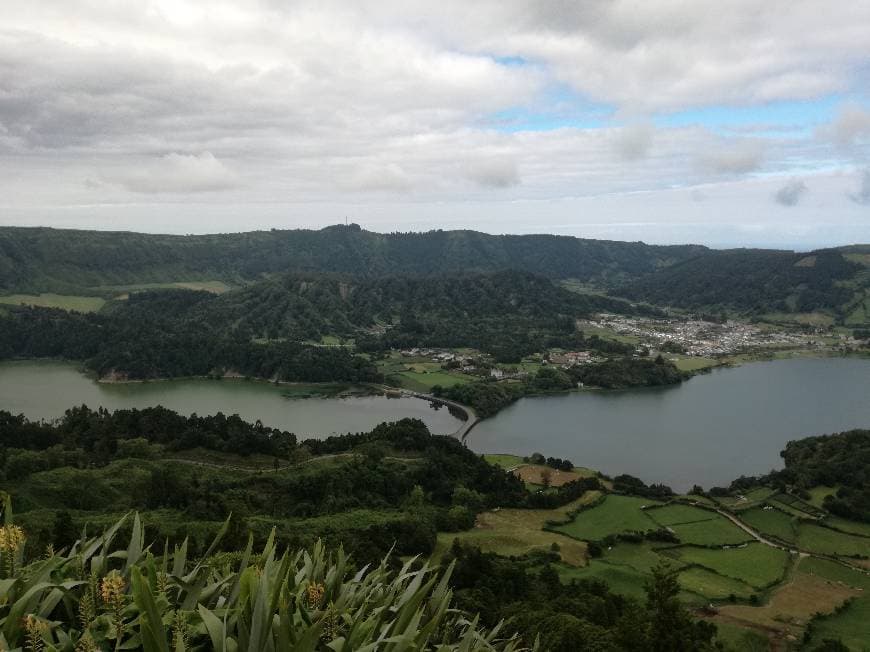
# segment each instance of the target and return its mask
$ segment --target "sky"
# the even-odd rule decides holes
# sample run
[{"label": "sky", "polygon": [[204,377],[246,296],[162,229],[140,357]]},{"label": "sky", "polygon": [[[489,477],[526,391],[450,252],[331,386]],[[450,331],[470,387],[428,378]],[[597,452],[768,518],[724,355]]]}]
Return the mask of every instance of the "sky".
[{"label": "sky", "polygon": [[469,228],[494,233],[548,233],[656,243],[701,243],[716,247],[754,246],[805,249],[870,240],[870,0],[728,0],[502,0],[302,1],[260,0],[6,0],[0,4],[0,224],[178,233],[230,232],[275,228],[318,228],[347,220],[379,232]]}]

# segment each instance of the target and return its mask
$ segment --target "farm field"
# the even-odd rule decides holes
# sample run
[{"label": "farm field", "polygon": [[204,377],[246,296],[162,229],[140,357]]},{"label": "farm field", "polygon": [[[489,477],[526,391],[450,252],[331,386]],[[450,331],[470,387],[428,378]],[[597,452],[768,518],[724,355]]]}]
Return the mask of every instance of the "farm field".
[{"label": "farm field", "polygon": [[826,639],[839,639],[848,647],[853,650],[867,650],[870,639],[870,598],[866,597],[854,598],[840,613],[814,621],[810,641],[810,649],[814,646],[819,645]]},{"label": "farm field", "polygon": [[810,497],[808,501],[813,506],[822,509],[824,498],[829,495],[836,493],[838,487],[818,486],[809,490]]},{"label": "farm field", "polygon": [[683,544],[693,544],[703,546],[734,545],[749,541],[752,537],[723,516],[716,515],[714,519],[676,525],[671,528]]},{"label": "farm field", "polygon": [[713,520],[721,517],[714,512],[691,506],[679,504],[670,504],[665,506],[653,508],[646,511],[646,514],[660,525],[666,527],[681,524]]},{"label": "farm field", "polygon": [[678,369],[682,371],[696,371],[710,368],[720,365],[719,361],[709,358],[694,356],[680,356],[668,355],[668,359],[673,362]]},{"label": "farm field", "polygon": [[747,584],[733,578],[724,576],[706,569],[698,567],[693,567],[680,572],[678,579],[680,586],[685,590],[699,595],[710,600],[724,600],[733,595],[738,599],[748,600],[755,590]]},{"label": "farm field", "polygon": [[602,539],[611,534],[616,534],[627,531],[644,531],[655,528],[656,524],[644,511],[642,507],[661,503],[648,499],[616,495],[608,495],[602,503],[579,513],[571,522],[553,527],[553,530],[581,540],[593,541]]},{"label": "farm field", "polygon": [[398,353],[394,353],[388,358],[378,361],[377,366],[391,384],[418,392],[429,393],[435,385],[447,387],[474,380],[475,378],[466,374],[442,369],[441,364],[424,357],[411,358],[405,357]]},{"label": "farm field", "polygon": [[799,526],[798,531],[797,545],[803,549],[824,554],[844,556],[870,556],[870,538],[863,537],[841,533],[821,526],[809,523],[804,523]]},{"label": "farm field", "polygon": [[547,466],[530,464],[521,464],[513,473],[526,483],[544,486],[544,478],[545,474],[549,474],[549,485],[553,487],[558,487],[583,477],[589,477],[589,475],[582,475],[574,471],[563,471],[551,468]]},{"label": "farm field", "polygon": [[687,546],[669,550],[669,554],[674,554],[682,561],[688,564],[695,564],[716,572],[717,574],[737,580],[759,589],[767,587],[778,581],[784,576],[789,559],[787,552],[759,543],[750,543],[744,547],[725,549],[696,548]]},{"label": "farm field", "polygon": [[763,534],[775,537],[785,542],[794,543],[796,536],[795,518],[776,509],[766,509],[755,507],[740,513],[740,518],[747,524]]},{"label": "farm field", "polygon": [[439,533],[432,559],[439,560],[457,538],[464,544],[472,544],[479,547],[484,551],[494,552],[504,555],[523,555],[535,550],[549,550],[554,543],[558,545],[560,557],[565,564],[575,567],[585,565],[587,556],[585,543],[561,534],[543,529],[548,521],[563,519],[572,511],[597,500],[600,496],[599,492],[589,492],[579,499],[560,508],[548,510],[504,509],[479,514],[475,527],[471,530],[455,533]]},{"label": "farm field", "polygon": [[0,304],[13,305],[25,305],[38,307],[57,308],[70,311],[85,312],[97,312],[106,304],[105,298],[86,296],[62,295],[47,293],[37,295],[16,294],[0,296]]},{"label": "farm field", "polygon": [[865,523],[848,520],[834,516],[829,516],[824,519],[824,523],[833,528],[841,531],[866,537],[870,537],[870,523]]},{"label": "farm field", "polygon": [[719,615],[713,618],[713,622],[725,621],[734,624],[743,624],[748,627],[761,628],[776,633],[779,640],[799,640],[808,622],[818,613],[831,613],[847,600],[858,594],[855,588],[823,578],[819,575],[803,572],[802,564],[807,560],[802,560],[789,580],[772,592],[766,604],[758,606],[736,605],[724,605],[719,608]]}]

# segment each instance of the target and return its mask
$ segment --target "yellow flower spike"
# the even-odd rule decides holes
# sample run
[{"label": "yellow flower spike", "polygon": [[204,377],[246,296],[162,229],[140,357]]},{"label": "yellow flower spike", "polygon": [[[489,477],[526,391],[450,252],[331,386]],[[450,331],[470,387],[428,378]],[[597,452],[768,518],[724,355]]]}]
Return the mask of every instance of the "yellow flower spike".
[{"label": "yellow flower spike", "polygon": [[311,582],[306,589],[306,604],[309,609],[314,609],[319,605],[325,593],[325,588],[323,584]]}]

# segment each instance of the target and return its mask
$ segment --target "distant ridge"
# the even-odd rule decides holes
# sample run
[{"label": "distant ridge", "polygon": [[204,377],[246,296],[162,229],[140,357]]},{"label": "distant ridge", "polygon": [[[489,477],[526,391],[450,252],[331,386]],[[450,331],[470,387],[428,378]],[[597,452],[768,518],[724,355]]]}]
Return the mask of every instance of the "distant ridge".
[{"label": "distant ridge", "polygon": [[392,275],[424,276],[463,272],[487,272],[514,269],[557,279],[571,278],[602,283],[626,281],[708,252],[706,247],[695,245],[658,246],[641,243],[581,239],[568,236],[542,235],[492,235],[468,230],[381,234],[364,230],[353,224],[332,226],[319,230],[279,230],[213,235],[157,235],[136,233],[17,227],[0,227],[0,290],[8,292],[57,292],[78,293],[104,285],[204,280],[244,282],[279,272],[341,273],[361,277]]}]

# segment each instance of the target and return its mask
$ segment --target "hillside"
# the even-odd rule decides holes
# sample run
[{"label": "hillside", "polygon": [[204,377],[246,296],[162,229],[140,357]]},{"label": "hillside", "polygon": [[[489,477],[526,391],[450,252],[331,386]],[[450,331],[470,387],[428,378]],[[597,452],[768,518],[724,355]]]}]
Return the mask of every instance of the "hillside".
[{"label": "hillside", "polygon": [[783,251],[746,249],[708,252],[701,256],[675,264],[638,280],[625,283],[613,290],[613,294],[635,300],[644,300],[654,304],[690,309],[727,309],[746,314],[823,312],[845,320],[854,314],[853,323],[863,323],[870,319],[865,313],[863,305],[870,292],[870,247],[854,246],[841,249],[831,249],[802,253]]},{"label": "hillside", "polygon": [[588,240],[554,235],[492,235],[471,231],[432,231],[424,233],[372,233],[353,225],[328,227],[321,230],[280,230],[214,235],[179,236],[40,228],[0,228],[0,290],[11,292],[55,292],[81,295],[84,289],[123,284],[213,280],[235,283],[278,272],[328,272],[370,277],[386,275],[420,275],[517,269],[553,278],[575,278],[590,281],[629,279],[707,251],[701,246],[652,246],[641,243]]}]

